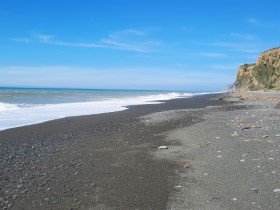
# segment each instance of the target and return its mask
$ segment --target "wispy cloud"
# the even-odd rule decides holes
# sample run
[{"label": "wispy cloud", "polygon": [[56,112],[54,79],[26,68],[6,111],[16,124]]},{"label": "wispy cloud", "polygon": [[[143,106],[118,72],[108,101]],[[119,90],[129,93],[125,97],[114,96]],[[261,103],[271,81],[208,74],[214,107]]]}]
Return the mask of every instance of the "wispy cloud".
[{"label": "wispy cloud", "polygon": [[175,66],[178,67],[189,67],[190,65],[189,64],[181,63],[176,63]]},{"label": "wispy cloud", "polygon": [[111,33],[107,38],[101,40],[101,42],[104,46],[116,49],[133,51],[142,52],[148,52],[155,51],[156,47],[162,46],[162,43],[158,41],[151,40],[147,38],[147,33],[143,31],[132,29],[126,29],[128,30],[119,31]]},{"label": "wispy cloud", "polygon": [[223,58],[227,57],[227,54],[223,53],[219,53],[205,52],[198,52],[194,53],[189,53],[189,55],[193,56],[202,57],[217,58]]},{"label": "wispy cloud", "polygon": [[31,33],[31,39],[11,39],[12,41],[23,42],[29,42],[33,41],[42,43],[47,44],[61,46],[75,47],[88,48],[103,48],[120,50],[127,51],[141,52],[146,53],[150,52],[157,51],[159,47],[161,47],[164,45],[159,41],[150,39],[146,31],[133,29],[127,29],[125,30],[117,31],[110,34],[106,37],[98,41],[90,43],[74,42],[68,42],[57,39],[57,37],[52,35],[45,34]]},{"label": "wispy cloud", "polygon": [[62,46],[75,47],[91,48],[106,47],[104,46],[92,43],[86,43],[72,42],[68,42],[60,41],[54,38],[56,37],[52,35],[33,34],[32,34],[36,41],[47,44]]},{"label": "wispy cloud", "polygon": [[31,42],[31,40],[27,38],[12,38],[9,40],[16,42],[20,42],[27,43]]},{"label": "wispy cloud", "polygon": [[260,21],[258,19],[254,18],[247,18],[249,19],[245,19],[244,22],[245,22],[252,25],[256,25],[260,24]]},{"label": "wispy cloud", "polygon": [[132,29],[124,29],[126,30],[117,31],[110,34],[109,37],[119,39],[117,38],[124,37],[130,37],[135,35],[138,36],[145,36],[146,34],[146,32],[140,30]]},{"label": "wispy cloud", "polygon": [[236,70],[240,64],[212,64],[214,65],[210,65],[209,67],[214,70]]},{"label": "wispy cloud", "polygon": [[249,41],[252,41],[257,39],[257,37],[251,34],[236,33],[233,33],[233,32],[229,34],[230,36],[236,38]]},{"label": "wispy cloud", "polygon": [[55,37],[51,35],[46,35],[42,34],[32,33],[33,37],[34,37],[39,41],[44,42],[48,42],[50,41]]},{"label": "wispy cloud", "polygon": [[245,53],[260,53],[261,49],[259,48],[257,44],[253,43],[249,43],[231,42],[212,42],[214,43],[209,43],[206,45],[217,47],[226,48],[230,50]]},{"label": "wispy cloud", "polygon": [[181,28],[181,31],[186,32],[190,32],[194,31],[194,28],[189,26],[181,26],[180,30]]},{"label": "wispy cloud", "polygon": [[252,26],[259,27],[263,27],[268,28],[266,27],[271,27],[275,24],[267,23],[266,23],[256,18],[248,18],[244,20],[245,23]]}]

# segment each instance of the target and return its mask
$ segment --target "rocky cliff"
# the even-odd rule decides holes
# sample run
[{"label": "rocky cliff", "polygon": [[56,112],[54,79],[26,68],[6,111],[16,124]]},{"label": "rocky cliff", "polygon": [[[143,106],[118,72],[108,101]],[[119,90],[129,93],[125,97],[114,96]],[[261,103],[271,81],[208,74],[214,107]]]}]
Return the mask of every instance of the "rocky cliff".
[{"label": "rocky cliff", "polygon": [[243,90],[270,90],[268,89],[276,90],[280,90],[280,48],[275,48],[261,54],[258,58],[257,64],[246,64],[239,67],[235,84],[234,85],[236,89]]}]

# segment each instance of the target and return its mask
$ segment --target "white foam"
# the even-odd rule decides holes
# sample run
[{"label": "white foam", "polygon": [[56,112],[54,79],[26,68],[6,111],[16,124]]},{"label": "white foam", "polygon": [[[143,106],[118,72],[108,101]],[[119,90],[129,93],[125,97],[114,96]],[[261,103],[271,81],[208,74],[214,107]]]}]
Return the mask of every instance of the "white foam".
[{"label": "white foam", "polygon": [[17,105],[5,103],[0,103],[0,112],[3,112],[9,110],[14,110],[19,109],[19,106]]},{"label": "white foam", "polygon": [[4,130],[6,129],[39,123],[51,120],[74,116],[88,115],[113,112],[128,109],[125,107],[130,105],[151,104],[160,104],[159,100],[167,100],[184,97],[191,97],[197,94],[185,93],[177,93],[174,92],[172,93],[133,97],[117,98],[113,98],[105,100],[95,101],[89,102],[69,103],[55,104],[35,105],[29,106],[31,105],[14,104],[0,103],[0,130]]}]

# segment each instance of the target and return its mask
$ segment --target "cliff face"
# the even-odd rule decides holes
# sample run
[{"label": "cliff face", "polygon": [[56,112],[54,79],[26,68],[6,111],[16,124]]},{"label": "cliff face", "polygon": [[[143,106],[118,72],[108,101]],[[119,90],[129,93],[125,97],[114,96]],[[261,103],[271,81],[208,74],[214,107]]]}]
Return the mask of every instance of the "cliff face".
[{"label": "cliff face", "polygon": [[235,88],[241,90],[267,90],[269,89],[280,90],[280,48],[276,48],[265,52],[260,55],[256,64],[246,64],[239,67],[235,84]]}]

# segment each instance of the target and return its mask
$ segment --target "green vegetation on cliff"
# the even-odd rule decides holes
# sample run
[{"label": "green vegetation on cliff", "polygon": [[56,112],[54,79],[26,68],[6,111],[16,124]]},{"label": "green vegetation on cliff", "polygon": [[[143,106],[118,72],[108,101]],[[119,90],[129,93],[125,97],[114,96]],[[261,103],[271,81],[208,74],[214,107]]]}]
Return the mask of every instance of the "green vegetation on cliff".
[{"label": "green vegetation on cliff", "polygon": [[245,90],[267,90],[271,89],[276,90],[280,90],[280,48],[274,48],[265,52],[260,55],[256,64],[245,64],[240,66],[237,75],[236,81],[234,85],[236,89]]}]

